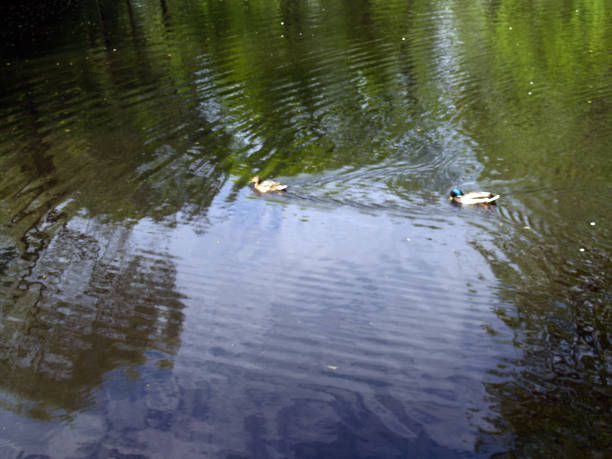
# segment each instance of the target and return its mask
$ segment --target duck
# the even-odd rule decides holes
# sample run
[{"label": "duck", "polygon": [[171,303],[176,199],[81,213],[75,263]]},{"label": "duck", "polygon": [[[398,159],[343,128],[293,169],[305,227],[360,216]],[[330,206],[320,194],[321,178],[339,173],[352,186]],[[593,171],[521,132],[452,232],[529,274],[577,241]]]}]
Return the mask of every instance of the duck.
[{"label": "duck", "polygon": [[287,185],[277,182],[269,180],[260,181],[260,176],[256,176],[251,179],[250,183],[254,183],[254,189],[261,193],[267,193],[274,192],[279,193],[286,190],[288,188]]},{"label": "duck", "polygon": [[464,193],[460,188],[453,188],[450,193],[449,200],[456,204],[463,205],[481,205],[496,204],[496,200],[500,198],[500,195],[495,195],[489,192],[472,192]]}]

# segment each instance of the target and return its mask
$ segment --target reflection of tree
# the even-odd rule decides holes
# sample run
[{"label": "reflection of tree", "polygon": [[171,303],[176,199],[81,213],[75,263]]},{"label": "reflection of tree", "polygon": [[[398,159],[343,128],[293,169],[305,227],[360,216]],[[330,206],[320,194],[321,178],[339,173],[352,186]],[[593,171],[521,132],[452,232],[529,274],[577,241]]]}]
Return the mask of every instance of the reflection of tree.
[{"label": "reflection of tree", "polygon": [[0,15],[3,19],[3,25],[0,29],[0,54],[4,56],[17,55],[30,52],[34,48],[39,52],[55,39],[58,32],[68,24],[72,27],[79,21],[79,10],[82,4],[81,0],[72,1],[52,0],[43,3],[33,0],[25,0],[18,2],[0,2]]},{"label": "reflection of tree", "polygon": [[[36,262],[37,254],[45,244],[42,234],[56,224],[59,218],[57,212],[49,212],[44,221],[40,221],[40,215],[48,212],[53,204],[39,198],[45,195],[57,185],[56,173],[49,146],[42,135],[43,125],[40,120],[40,115],[31,96],[27,95],[21,102],[22,114],[19,124],[19,141],[21,145],[18,165],[19,173],[11,173],[0,190],[1,196],[10,195],[10,206],[4,206],[0,215],[0,227],[7,238],[9,247],[3,251],[6,255],[4,265],[5,269],[11,266],[16,270],[21,268],[15,266],[19,250],[24,264],[32,265]],[[9,291],[19,282],[16,275],[12,280],[3,282],[3,291]]]},{"label": "reflection of tree", "polygon": [[[609,144],[600,137],[609,133],[611,110],[595,112],[596,97],[580,91],[587,86],[595,95],[603,74],[609,74],[611,59],[600,51],[609,46],[610,9],[602,1],[580,2],[580,7],[557,10],[549,7],[527,9],[523,0],[510,0],[488,4],[489,11],[458,8],[452,18],[465,55],[461,62],[468,82],[479,82],[472,91],[462,82],[457,87],[456,107],[465,110],[462,118],[467,132],[479,146],[481,162],[487,166],[479,180],[514,181],[513,190],[520,190],[519,181],[537,187],[538,192],[513,195],[509,200],[524,207],[512,209],[511,201],[503,212],[526,213],[518,218],[530,221],[545,237],[529,234],[497,236],[495,249],[476,243],[491,264],[503,286],[500,294],[513,308],[497,312],[515,334],[514,343],[521,355],[520,359],[505,362],[491,372],[497,380],[484,384],[500,416],[490,420],[492,429],[483,431],[481,449],[503,445],[512,457],[584,457],[607,452],[612,442],[610,427],[612,423],[610,380],[612,373],[611,332],[612,273],[609,260],[609,239],[602,235],[596,237],[583,229],[588,218],[605,222],[611,206],[595,197],[610,177]],[[494,151],[504,158],[503,173],[487,156]],[[578,240],[585,241],[586,253],[579,253]],[[488,53],[479,52],[484,41],[492,48]],[[558,190],[563,188],[563,197],[556,199]]]},{"label": "reflection of tree", "polygon": [[[232,139],[224,125],[217,125],[222,113],[206,110],[216,104],[214,97],[200,99],[197,86],[168,81],[194,69],[170,68],[165,52],[160,62],[153,46],[146,47],[145,32],[129,1],[125,11],[111,9],[108,2],[92,2],[83,14],[99,26],[91,35],[91,45],[101,41],[112,49],[127,18],[135,50],[120,56],[109,49],[100,55],[72,54],[70,64],[62,60],[48,72],[45,88],[28,81],[37,72],[25,65],[24,84],[3,98],[3,111],[7,109],[16,129],[1,128],[5,139],[0,164],[12,173],[5,175],[1,190],[3,238],[0,250],[0,268],[3,276],[0,335],[0,363],[4,407],[42,418],[52,416],[55,410],[68,413],[87,404],[93,390],[102,382],[105,373],[117,366],[141,362],[152,349],[172,355],[178,348],[182,323],[182,303],[174,288],[175,270],[167,255],[131,251],[130,240],[135,223],[146,217],[159,221],[180,212],[184,218],[204,218],[212,200],[227,179],[227,166],[223,166]],[[144,102],[136,104],[125,100],[126,81],[130,84],[135,80],[151,94]],[[120,228],[112,232],[108,226],[92,235],[96,221],[112,222]],[[78,211],[88,214],[87,228],[79,228]],[[136,75],[125,72],[125,64],[135,58]]]},{"label": "reflection of tree", "polygon": [[[214,76],[214,90],[206,88],[208,93],[216,93],[225,113],[224,123],[235,136],[245,142],[232,149],[231,171],[236,175],[251,175],[254,169],[264,175],[296,175],[306,171],[310,173],[352,165],[370,164],[393,152],[393,149],[379,148],[376,155],[362,146],[371,142],[393,142],[391,138],[405,133],[403,120],[412,123],[397,90],[403,90],[401,70],[409,71],[411,65],[393,63],[388,54],[397,52],[397,48],[390,40],[387,18],[394,18],[393,25],[399,27],[406,10],[399,5],[383,8],[383,15],[374,20],[376,10],[370,2],[343,2],[327,5],[287,0],[279,4],[253,3],[242,7],[226,2],[212,2],[194,6],[180,2],[171,10],[174,18],[181,21],[184,31],[206,48],[206,71]],[[331,7],[320,27],[334,31],[319,30],[317,17],[320,13]],[[278,22],[269,27],[262,27],[262,18],[278,17]],[[393,133],[387,133],[390,113],[398,124]],[[189,57],[186,50],[179,50],[185,63]],[[379,106],[368,102],[385,102]],[[193,11],[188,17],[183,11]]]},{"label": "reflection of tree", "polygon": [[[227,167],[220,166],[230,150],[231,135],[222,127],[211,133],[210,127],[216,123],[203,108],[214,102],[199,99],[196,86],[167,91],[167,87],[178,88],[182,70],[189,73],[193,69],[168,69],[166,55],[159,61],[153,46],[146,46],[147,20],[133,14],[131,2],[118,9],[109,2],[96,1],[83,4],[82,12],[93,35],[91,45],[101,40],[117,40],[126,21],[130,24],[134,47],[120,57],[110,49],[98,56],[88,55],[89,50],[76,50],[70,61],[58,60],[53,62],[44,85],[37,85],[38,65],[22,65],[23,82],[3,98],[2,114],[15,119],[14,128],[0,131],[6,138],[1,147],[8,147],[0,157],[0,166],[5,172],[0,197],[7,205],[0,210],[0,217],[5,230],[31,262],[44,243],[76,210],[86,208],[90,216],[104,214],[107,220],[136,221],[145,216],[161,219],[181,209],[189,216],[196,214],[201,217],[227,177]],[[144,103],[131,103],[125,99],[125,86],[134,82],[152,92]],[[49,217],[67,198],[71,203],[62,210],[61,222],[49,226]],[[133,61],[135,73],[125,72],[125,63]],[[155,23],[156,16],[153,12],[148,19]],[[18,165],[20,172],[15,174],[14,164]],[[9,86],[16,83],[7,76]],[[183,128],[173,132],[175,124]],[[95,33],[106,35],[98,39]],[[97,14],[103,9],[103,18]]]},{"label": "reflection of tree", "polygon": [[183,317],[181,297],[175,291],[176,272],[167,254],[153,252],[130,253],[131,234],[123,228],[114,230],[99,228],[91,221],[84,221],[81,229],[73,223],[59,231],[41,255],[33,271],[25,280],[10,309],[5,307],[3,325],[0,331],[0,359],[3,377],[0,382],[3,392],[13,394],[14,400],[3,399],[5,407],[39,417],[51,417],[55,410],[70,412],[87,404],[92,392],[102,381],[105,373],[118,366],[141,363],[148,351],[158,350],[172,356],[178,349]]},{"label": "reflection of tree", "polygon": [[[606,254],[594,252],[586,263],[548,259],[550,273],[546,276],[524,279],[514,279],[515,288],[508,288],[502,293],[517,308],[513,314],[499,312],[500,316],[515,333],[515,341],[521,348],[521,358],[499,368],[496,372],[504,381],[485,385],[502,417],[491,420],[496,429],[489,433],[499,442],[511,441],[505,444],[513,454],[522,457],[544,456],[551,457],[582,457],[606,451],[612,443],[610,428],[612,422],[610,380],[612,373],[612,358],[610,338],[612,330],[612,312],[609,306],[612,299],[612,274]],[[500,277],[505,277],[500,266]],[[508,431],[514,438],[508,439]]]}]

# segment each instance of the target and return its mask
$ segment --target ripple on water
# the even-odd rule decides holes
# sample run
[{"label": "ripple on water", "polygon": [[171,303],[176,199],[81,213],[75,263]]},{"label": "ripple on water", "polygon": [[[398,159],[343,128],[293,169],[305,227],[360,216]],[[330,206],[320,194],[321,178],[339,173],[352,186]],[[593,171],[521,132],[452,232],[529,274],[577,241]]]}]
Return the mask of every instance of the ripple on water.
[{"label": "ripple on water", "polygon": [[[434,422],[443,422],[438,413],[450,413],[469,402],[463,389],[483,374],[483,361],[492,357],[489,349],[470,337],[482,333],[483,314],[495,299],[484,286],[468,292],[464,275],[448,266],[432,261],[431,251],[441,255],[452,250],[447,237],[427,229],[409,228],[416,245],[411,246],[398,226],[380,215],[363,214],[337,204],[327,209],[309,208],[307,225],[287,216],[298,203],[288,201],[285,210],[261,200],[238,200],[234,207],[252,207],[252,213],[234,210],[235,216],[204,236],[194,238],[187,227],[178,231],[176,245],[192,248],[180,256],[178,284],[188,299],[188,316],[179,367],[204,367],[213,382],[218,378],[232,380],[234,398],[246,407],[252,406],[248,393],[256,387],[261,397],[274,399],[262,421],[276,426],[272,413],[307,404],[302,399],[331,394],[347,403],[354,396],[362,397],[370,415],[383,409],[375,394],[391,394],[411,413],[437,406],[429,415]],[[422,428],[417,420],[390,414],[380,417],[386,429],[400,429],[407,438]],[[330,422],[342,413],[327,413]],[[348,218],[353,225],[337,225]],[[235,256],[250,247],[235,263]],[[216,406],[218,397],[212,396],[211,405]],[[239,227],[233,223],[234,217],[242,221]],[[456,374],[461,373],[464,383],[458,382]],[[429,243],[424,235],[434,236]]]}]

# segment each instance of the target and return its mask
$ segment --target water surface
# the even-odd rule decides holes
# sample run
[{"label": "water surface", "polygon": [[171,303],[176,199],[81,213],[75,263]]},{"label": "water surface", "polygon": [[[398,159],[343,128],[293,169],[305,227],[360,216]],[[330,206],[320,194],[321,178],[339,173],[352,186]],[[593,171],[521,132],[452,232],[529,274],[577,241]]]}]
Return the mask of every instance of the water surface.
[{"label": "water surface", "polygon": [[[10,11],[11,25],[3,33],[0,108],[0,457],[373,457],[606,456],[612,443],[610,394],[612,273],[609,216],[612,169],[612,12],[608,1],[480,2],[210,1],[113,2],[85,0],[53,14],[34,15],[27,5]],[[446,198],[451,187],[500,192],[499,206],[469,209],[452,206]],[[247,184],[255,174],[281,180],[290,187],[284,195],[259,196]]]}]

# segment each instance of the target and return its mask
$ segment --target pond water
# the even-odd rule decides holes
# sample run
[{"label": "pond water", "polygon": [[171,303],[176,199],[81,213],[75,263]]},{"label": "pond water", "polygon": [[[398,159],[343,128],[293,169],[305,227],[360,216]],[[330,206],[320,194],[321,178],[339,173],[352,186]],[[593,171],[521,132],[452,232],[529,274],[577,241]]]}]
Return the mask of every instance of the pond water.
[{"label": "pond water", "polygon": [[[0,102],[0,457],[431,457],[603,457],[612,453],[612,243],[609,216],[612,210],[612,5],[608,0],[391,1],[85,0],[71,3],[4,7]],[[497,206],[468,208],[449,204],[448,191],[457,186],[465,190],[488,190],[502,195]],[[256,174],[289,185],[283,195],[257,195],[247,182]]]}]

